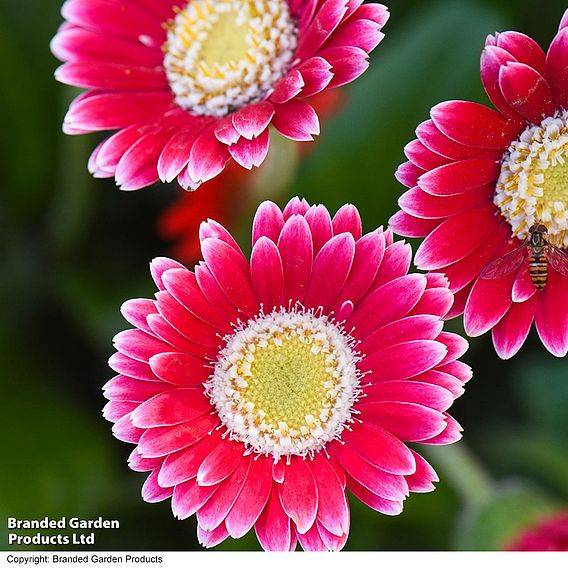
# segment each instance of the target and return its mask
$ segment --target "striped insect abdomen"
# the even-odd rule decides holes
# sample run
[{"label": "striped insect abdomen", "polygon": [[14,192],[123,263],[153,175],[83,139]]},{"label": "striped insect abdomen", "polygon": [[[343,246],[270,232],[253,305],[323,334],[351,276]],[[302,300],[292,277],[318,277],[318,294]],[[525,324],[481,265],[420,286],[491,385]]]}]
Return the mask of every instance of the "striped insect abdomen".
[{"label": "striped insect abdomen", "polygon": [[531,280],[537,290],[543,290],[547,284],[548,264],[546,257],[542,252],[538,254],[532,254],[530,258],[529,269]]}]

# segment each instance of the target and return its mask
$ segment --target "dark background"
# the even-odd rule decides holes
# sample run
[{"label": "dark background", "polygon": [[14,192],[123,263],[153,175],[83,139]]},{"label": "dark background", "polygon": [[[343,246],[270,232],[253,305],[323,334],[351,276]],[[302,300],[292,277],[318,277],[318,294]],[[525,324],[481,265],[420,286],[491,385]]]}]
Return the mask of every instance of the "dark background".
[{"label": "dark background", "polygon": [[[0,360],[2,445],[0,475],[0,549],[8,549],[5,517],[34,518],[69,516],[119,518],[121,531],[99,531],[97,550],[196,550],[195,520],[175,521],[167,503],[145,504],[139,494],[145,475],[129,471],[125,461],[132,447],[113,438],[101,412],[104,402],[100,388],[113,375],[105,363],[112,352],[111,336],[128,326],[119,315],[119,305],[128,298],[154,294],[147,263],[155,256],[167,254],[171,243],[158,238],[155,228],[160,213],[179,196],[174,186],[156,186],[131,194],[118,191],[111,180],[92,180],[86,169],[87,158],[100,136],[65,137],[59,125],[75,92],[52,79],[57,63],[47,47],[61,20],[59,0],[0,0]],[[499,549],[522,526],[549,510],[565,507],[568,496],[568,363],[548,354],[533,334],[521,352],[510,362],[499,361],[487,336],[473,340],[465,358],[476,374],[451,411],[466,429],[463,443],[425,452],[442,477],[434,494],[410,496],[402,515],[390,519],[353,501],[351,534],[346,549],[359,550]],[[505,0],[391,0],[385,41],[375,50],[369,71],[345,91],[348,99],[341,112],[324,123],[320,140],[298,168],[296,160],[280,160],[277,178],[265,176],[261,193],[283,203],[295,193],[335,210],[347,200],[360,207],[367,231],[387,222],[403,189],[393,177],[394,170],[404,159],[402,149],[435,102],[462,98],[486,103],[479,77],[479,58],[486,34],[511,29],[523,31],[547,47],[566,6],[563,1]],[[247,248],[252,205],[233,227]],[[251,534],[239,541],[227,540],[222,549],[257,549],[256,538]],[[459,319],[449,328],[461,331]]]}]

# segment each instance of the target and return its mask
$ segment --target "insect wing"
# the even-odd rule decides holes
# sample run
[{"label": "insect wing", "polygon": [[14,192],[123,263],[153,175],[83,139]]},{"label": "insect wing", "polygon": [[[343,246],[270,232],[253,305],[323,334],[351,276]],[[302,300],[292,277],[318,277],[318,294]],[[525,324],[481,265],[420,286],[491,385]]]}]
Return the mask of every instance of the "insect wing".
[{"label": "insect wing", "polygon": [[522,245],[489,263],[482,271],[480,275],[481,279],[496,279],[509,274],[520,267],[523,262],[529,255],[529,249],[525,242]]},{"label": "insect wing", "polygon": [[568,277],[568,255],[566,252],[552,244],[548,243],[546,250],[546,257],[550,265],[559,273],[563,276]]}]

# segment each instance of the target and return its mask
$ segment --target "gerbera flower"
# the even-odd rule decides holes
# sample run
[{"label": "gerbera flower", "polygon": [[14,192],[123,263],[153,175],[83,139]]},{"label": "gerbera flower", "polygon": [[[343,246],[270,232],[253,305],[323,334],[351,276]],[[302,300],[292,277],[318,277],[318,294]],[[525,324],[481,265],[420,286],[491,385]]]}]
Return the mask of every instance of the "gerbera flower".
[{"label": "gerbera flower", "polygon": [[304,142],[319,134],[319,120],[308,99],[325,89],[347,84],[368,68],[368,54],[381,41],[388,14],[386,7],[373,3],[362,5],[362,0],[215,0],[67,0],[61,11],[66,21],[52,42],[52,52],[65,63],[55,73],[60,82],[88,89],[71,104],[64,123],[64,132],[72,134],[109,130],[118,131],[97,147],[90,160],[90,171],[97,177],[114,177],[121,189],[134,190],[161,180],[168,183],[176,178],[184,188],[193,188],[219,174],[230,157],[247,169],[260,165],[268,153],[270,124],[284,136]]},{"label": "gerbera flower", "polygon": [[565,512],[549,517],[542,519],[533,526],[525,530],[514,539],[505,549],[512,551],[568,551],[568,512]]},{"label": "gerbera flower", "polygon": [[[547,54],[530,38],[518,32],[507,32],[488,36],[481,60],[481,77],[486,91],[497,110],[473,102],[453,101],[441,103],[431,110],[431,119],[419,125],[416,132],[418,138],[406,146],[405,153],[409,160],[397,172],[398,180],[411,189],[402,196],[399,203],[402,210],[391,219],[392,230],[401,235],[426,238],[417,251],[415,262],[420,269],[441,271],[447,276],[457,300],[450,316],[464,312],[465,331],[471,336],[478,336],[492,329],[494,347],[501,358],[509,358],[517,352],[525,341],[533,322],[544,345],[553,355],[564,356],[568,351],[568,279],[563,274],[562,252],[553,253],[559,260],[550,266],[546,250],[535,265],[533,281],[529,271],[530,249],[524,245],[535,226],[542,225],[546,241],[564,250],[568,244],[568,72],[568,11]],[[492,262],[520,246],[519,252],[496,264]],[[547,269],[548,277],[544,289],[538,290],[544,279],[535,272]]]},{"label": "gerbera flower", "polygon": [[173,514],[181,519],[197,513],[199,542],[210,548],[230,536],[240,538],[254,526],[259,542],[266,550],[291,550],[299,542],[305,550],[342,549],[349,531],[349,511],[345,488],[374,509],[389,515],[399,514],[408,492],[430,492],[437,477],[431,466],[406,443],[447,444],[460,438],[460,426],[446,412],[471,375],[470,368],[459,360],[468,343],[457,335],[442,331],[443,319],[454,299],[441,275],[407,274],[411,257],[409,245],[392,242],[392,234],[379,229],[363,236],[358,212],[352,205],[343,206],[332,219],[324,206],[311,206],[295,197],[282,212],[272,201],[259,206],[252,231],[253,247],[249,262],[230,234],[213,220],[203,224],[199,232],[204,260],[191,272],[171,259],[154,259],[150,270],[159,290],[155,298],[126,301],[121,312],[135,328],[117,334],[110,366],[119,374],[105,386],[105,416],[115,423],[113,432],[119,439],[136,444],[129,463],[134,470],[151,472],[142,489],[143,498],[150,502],[172,498]]}]

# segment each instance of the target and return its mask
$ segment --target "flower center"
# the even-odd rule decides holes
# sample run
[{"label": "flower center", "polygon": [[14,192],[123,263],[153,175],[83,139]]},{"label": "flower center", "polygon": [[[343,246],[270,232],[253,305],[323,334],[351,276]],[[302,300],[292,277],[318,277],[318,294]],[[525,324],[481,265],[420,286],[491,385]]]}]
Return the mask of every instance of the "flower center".
[{"label": "flower center", "polygon": [[247,104],[261,100],[266,96],[277,80],[284,75],[292,61],[297,42],[296,27],[286,0],[190,0],[184,9],[180,10],[169,28],[168,37],[164,47],[165,54],[164,65],[169,83],[179,105],[197,115],[225,116]]},{"label": "flower center", "polygon": [[530,227],[539,222],[545,225],[548,231],[548,240],[560,247],[568,247],[568,111],[562,111],[551,117],[546,118],[541,124],[528,127],[521,135],[519,139],[513,142],[504,156],[494,202],[500,209],[502,214],[513,228],[513,234],[524,240],[528,236]]},{"label": "flower center", "polygon": [[228,339],[216,365],[213,376],[206,384],[206,390],[232,438],[244,443],[256,452],[273,455],[276,460],[283,456],[313,454],[330,441],[339,437],[346,424],[351,421],[352,408],[360,393],[360,373],[356,366],[361,357],[353,351],[354,340],[325,316],[315,316],[312,312],[280,310],[250,320]]}]

